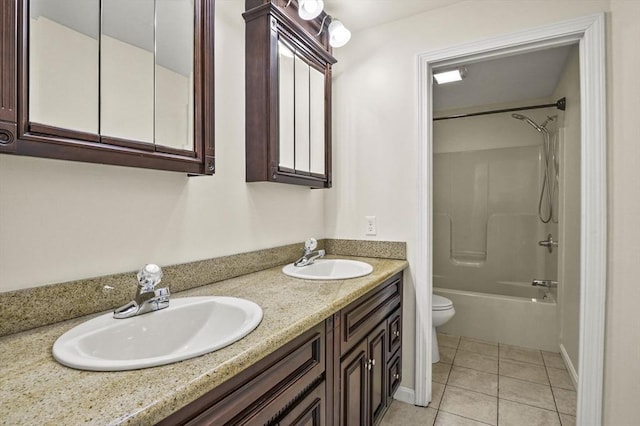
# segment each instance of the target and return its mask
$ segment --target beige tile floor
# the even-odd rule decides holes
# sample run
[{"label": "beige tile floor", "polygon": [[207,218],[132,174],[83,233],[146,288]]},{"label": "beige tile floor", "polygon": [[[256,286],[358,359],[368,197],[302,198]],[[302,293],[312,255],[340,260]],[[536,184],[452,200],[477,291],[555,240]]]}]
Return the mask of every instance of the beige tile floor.
[{"label": "beige tile floor", "polygon": [[559,353],[555,353],[442,334],[438,334],[441,361],[433,365],[433,399],[429,407],[418,407],[394,400],[382,421],[381,426],[416,426],[420,425],[451,426],[575,426],[576,392]]}]

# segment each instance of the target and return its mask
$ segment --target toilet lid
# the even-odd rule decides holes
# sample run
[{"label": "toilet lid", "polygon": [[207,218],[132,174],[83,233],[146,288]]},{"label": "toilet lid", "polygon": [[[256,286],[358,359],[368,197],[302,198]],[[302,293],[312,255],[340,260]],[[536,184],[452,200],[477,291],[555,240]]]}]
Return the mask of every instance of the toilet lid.
[{"label": "toilet lid", "polygon": [[452,308],[453,305],[450,299],[434,294],[432,296],[432,310],[446,310]]}]

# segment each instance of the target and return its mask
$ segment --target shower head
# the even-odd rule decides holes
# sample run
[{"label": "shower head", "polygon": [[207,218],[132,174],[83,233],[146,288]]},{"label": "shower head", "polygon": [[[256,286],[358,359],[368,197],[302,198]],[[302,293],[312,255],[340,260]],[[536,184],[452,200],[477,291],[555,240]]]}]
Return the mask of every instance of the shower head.
[{"label": "shower head", "polygon": [[540,126],[533,121],[529,118],[523,115],[515,113],[514,114],[513,112],[512,117],[516,119],[525,121],[530,125],[535,128],[538,132],[542,132],[544,128]]}]

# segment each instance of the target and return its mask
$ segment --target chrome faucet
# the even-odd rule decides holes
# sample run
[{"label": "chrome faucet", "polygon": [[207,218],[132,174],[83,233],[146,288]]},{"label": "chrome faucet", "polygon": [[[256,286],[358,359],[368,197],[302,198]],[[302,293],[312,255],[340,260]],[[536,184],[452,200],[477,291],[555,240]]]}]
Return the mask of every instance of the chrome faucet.
[{"label": "chrome faucet", "polygon": [[557,287],[558,284],[557,281],[549,280],[545,280],[535,279],[531,282],[533,286],[540,286],[550,288]]},{"label": "chrome faucet", "polygon": [[303,255],[298,260],[294,262],[294,266],[299,267],[307,266],[313,264],[317,259],[325,256],[326,252],[323,250],[314,251],[317,246],[317,242],[314,238],[310,238],[305,241],[305,246],[303,250]]},{"label": "chrome faucet", "polygon": [[160,283],[163,275],[161,268],[157,265],[153,264],[147,264],[137,273],[138,287],[135,299],[115,310],[113,317],[117,319],[128,318],[163,309],[169,306],[170,291],[168,287],[156,289],[155,287]]}]

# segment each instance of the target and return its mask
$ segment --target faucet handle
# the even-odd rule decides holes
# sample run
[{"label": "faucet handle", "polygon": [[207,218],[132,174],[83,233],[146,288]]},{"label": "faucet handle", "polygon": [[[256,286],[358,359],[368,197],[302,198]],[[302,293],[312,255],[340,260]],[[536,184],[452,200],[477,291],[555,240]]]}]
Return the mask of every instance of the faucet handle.
[{"label": "faucet handle", "polygon": [[305,241],[305,251],[308,253],[312,252],[316,248],[318,244],[316,239],[311,237]]},{"label": "faucet handle", "polygon": [[159,266],[155,264],[147,264],[138,272],[137,277],[139,285],[140,292],[144,292],[153,291],[156,285],[159,284],[163,276],[163,272]]}]

